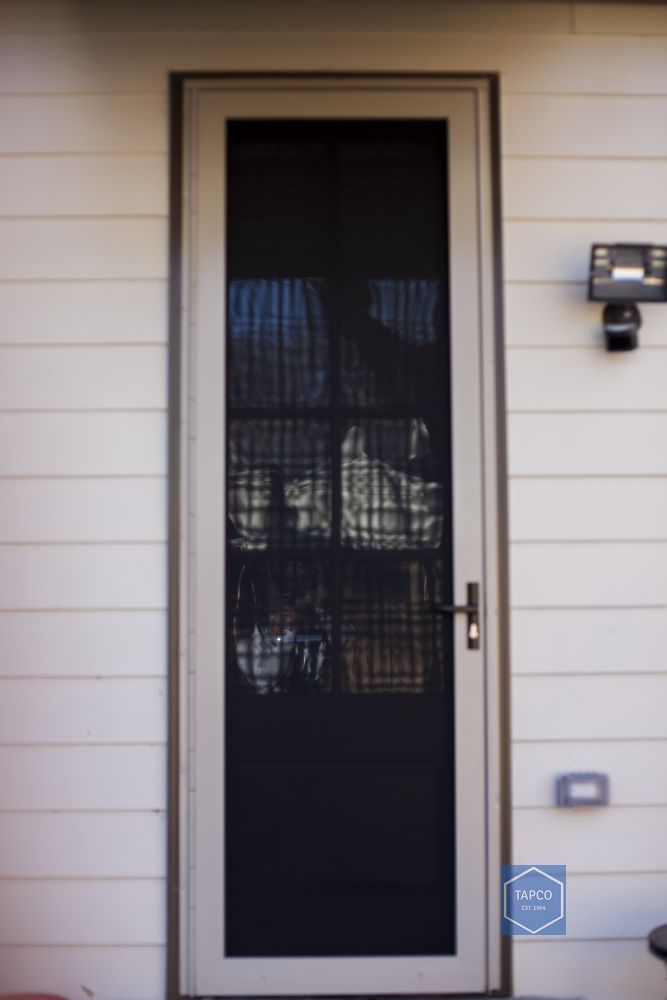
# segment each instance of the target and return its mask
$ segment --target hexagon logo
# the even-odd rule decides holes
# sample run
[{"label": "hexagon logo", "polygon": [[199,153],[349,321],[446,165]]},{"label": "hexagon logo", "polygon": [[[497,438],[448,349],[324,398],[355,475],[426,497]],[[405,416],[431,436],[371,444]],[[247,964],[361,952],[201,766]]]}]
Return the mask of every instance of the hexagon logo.
[{"label": "hexagon logo", "polygon": [[514,935],[562,935],[566,933],[565,899],[566,895],[566,865],[504,865],[502,875],[502,933]]}]

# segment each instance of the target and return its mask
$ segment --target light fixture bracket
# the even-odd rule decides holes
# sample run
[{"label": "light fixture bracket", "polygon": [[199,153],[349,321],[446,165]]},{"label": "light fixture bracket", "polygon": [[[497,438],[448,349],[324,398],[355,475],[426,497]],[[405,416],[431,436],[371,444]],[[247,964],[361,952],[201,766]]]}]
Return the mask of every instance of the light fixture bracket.
[{"label": "light fixture bracket", "polygon": [[645,244],[620,244],[594,244],[592,248],[589,275],[588,299],[592,301],[607,302],[667,302],[667,247]]}]

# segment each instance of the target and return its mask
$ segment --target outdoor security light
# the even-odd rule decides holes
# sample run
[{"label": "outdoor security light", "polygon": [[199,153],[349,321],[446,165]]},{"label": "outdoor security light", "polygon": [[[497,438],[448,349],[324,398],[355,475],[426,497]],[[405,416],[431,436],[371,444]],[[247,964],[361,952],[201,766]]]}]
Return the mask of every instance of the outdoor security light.
[{"label": "outdoor security light", "polygon": [[667,302],[667,247],[642,244],[595,244],[592,248],[589,276],[588,300],[606,303],[603,315],[603,320],[607,349],[611,351],[626,351],[635,349],[638,345],[638,331],[641,324],[641,317],[636,302]]}]

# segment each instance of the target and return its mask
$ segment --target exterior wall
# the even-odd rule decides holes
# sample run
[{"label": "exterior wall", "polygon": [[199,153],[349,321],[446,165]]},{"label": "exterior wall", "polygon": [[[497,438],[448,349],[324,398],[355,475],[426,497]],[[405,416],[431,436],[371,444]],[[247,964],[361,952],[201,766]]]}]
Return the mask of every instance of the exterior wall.
[{"label": "exterior wall", "polygon": [[[501,78],[512,560],[514,829],[516,862],[568,864],[569,930],[566,938],[516,939],[515,992],[585,996],[591,1000],[657,1000],[665,994],[662,969],[644,948],[646,931],[667,919],[666,669],[663,651],[667,637],[667,357],[663,309],[645,308],[641,350],[630,356],[605,355],[598,340],[600,309],[584,302],[588,248],[594,240],[667,242],[667,8],[661,5],[560,3],[262,3],[105,4],[70,0],[5,0],[0,11],[0,529],[2,568],[0,575],[0,991],[39,989],[106,1000],[157,1000],[164,992],[165,880],[166,467],[167,73],[171,70],[387,70],[498,71]],[[609,771],[613,805],[601,811],[561,812],[551,807],[553,775],[573,768]]]}]

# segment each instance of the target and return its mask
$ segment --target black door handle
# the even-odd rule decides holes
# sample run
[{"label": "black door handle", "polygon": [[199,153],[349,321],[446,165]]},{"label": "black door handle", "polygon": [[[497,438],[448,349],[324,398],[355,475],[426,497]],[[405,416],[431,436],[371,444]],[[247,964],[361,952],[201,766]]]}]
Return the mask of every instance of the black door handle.
[{"label": "black door handle", "polygon": [[432,605],[429,610],[432,614],[451,615],[462,613],[467,615],[467,644],[469,649],[480,649],[479,604],[479,582],[468,582],[466,595],[467,603],[463,605],[441,604]]}]

